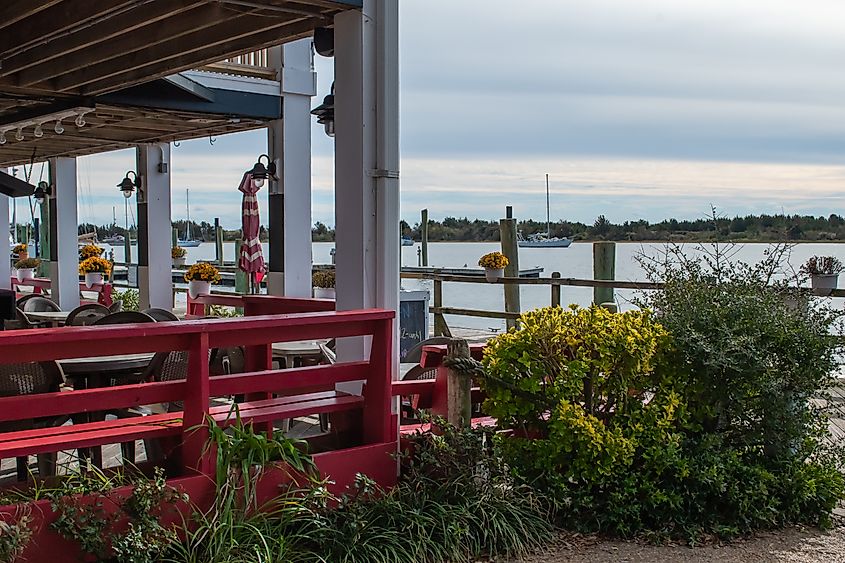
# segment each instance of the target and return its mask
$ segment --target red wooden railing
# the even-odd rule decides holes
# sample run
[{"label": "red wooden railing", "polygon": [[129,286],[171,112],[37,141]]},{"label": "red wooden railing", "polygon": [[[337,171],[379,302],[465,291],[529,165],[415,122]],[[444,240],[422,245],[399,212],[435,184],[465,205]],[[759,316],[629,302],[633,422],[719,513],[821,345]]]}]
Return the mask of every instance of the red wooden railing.
[{"label": "red wooden railing", "polygon": [[294,298],[260,295],[232,295],[210,294],[192,298],[188,294],[187,305],[187,318],[201,318],[208,314],[207,306],[213,305],[242,308],[247,316],[258,314],[294,314],[310,312],[329,311],[335,311],[335,301],[327,299]]},{"label": "red wooden railing", "polygon": [[[80,281],[79,286],[80,292],[84,291],[89,292],[96,292],[98,295],[97,302],[108,307],[113,303],[112,295],[113,287],[111,283],[97,283],[89,287],[84,283]],[[11,287],[15,288],[21,286],[33,287],[33,292],[39,294],[43,293],[51,288],[51,280],[47,278],[33,278],[20,281],[14,276],[11,279]]]}]

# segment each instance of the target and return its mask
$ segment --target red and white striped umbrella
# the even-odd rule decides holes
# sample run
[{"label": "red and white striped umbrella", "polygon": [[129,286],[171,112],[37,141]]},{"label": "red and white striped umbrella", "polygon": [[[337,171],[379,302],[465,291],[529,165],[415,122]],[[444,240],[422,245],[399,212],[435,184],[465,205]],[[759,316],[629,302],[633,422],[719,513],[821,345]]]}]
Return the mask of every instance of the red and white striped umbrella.
[{"label": "red and white striped umbrella", "polygon": [[239,187],[239,191],[243,192],[242,209],[242,224],[243,242],[241,246],[238,264],[241,270],[255,275],[256,281],[260,283],[265,271],[265,263],[259,237],[260,225],[260,219],[258,202],[256,194],[259,190],[250,173],[246,173]]}]

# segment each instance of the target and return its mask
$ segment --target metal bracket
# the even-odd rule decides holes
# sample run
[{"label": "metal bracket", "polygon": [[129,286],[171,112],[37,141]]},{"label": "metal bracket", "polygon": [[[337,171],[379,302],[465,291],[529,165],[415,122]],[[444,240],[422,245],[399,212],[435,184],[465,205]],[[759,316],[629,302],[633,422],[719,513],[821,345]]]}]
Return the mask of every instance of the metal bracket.
[{"label": "metal bracket", "polygon": [[368,171],[368,176],[375,178],[381,178],[400,179],[400,172],[397,170],[373,169]]}]

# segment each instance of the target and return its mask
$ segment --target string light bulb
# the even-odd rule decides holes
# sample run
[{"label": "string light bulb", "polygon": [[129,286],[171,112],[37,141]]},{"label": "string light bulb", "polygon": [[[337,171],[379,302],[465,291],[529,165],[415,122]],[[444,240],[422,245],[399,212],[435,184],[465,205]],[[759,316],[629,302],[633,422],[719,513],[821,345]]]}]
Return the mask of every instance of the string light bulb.
[{"label": "string light bulb", "polygon": [[18,141],[22,141],[24,140],[24,136],[22,132],[22,128],[18,128],[16,133],[15,135],[15,139]]},{"label": "string light bulb", "polygon": [[7,141],[5,134],[5,131],[0,131],[0,145],[4,145]]},{"label": "string light bulb", "polygon": [[78,127],[83,127],[86,123],[86,122],[82,113],[81,113],[79,114],[78,114],[75,120],[75,125]]},{"label": "string light bulb", "polygon": [[34,135],[37,139],[43,137],[43,132],[42,125],[43,124],[39,123],[35,125],[34,131]]},{"label": "string light bulb", "polygon": [[65,130],[62,124],[61,120],[58,120],[55,125],[54,130],[56,134],[62,134]]}]

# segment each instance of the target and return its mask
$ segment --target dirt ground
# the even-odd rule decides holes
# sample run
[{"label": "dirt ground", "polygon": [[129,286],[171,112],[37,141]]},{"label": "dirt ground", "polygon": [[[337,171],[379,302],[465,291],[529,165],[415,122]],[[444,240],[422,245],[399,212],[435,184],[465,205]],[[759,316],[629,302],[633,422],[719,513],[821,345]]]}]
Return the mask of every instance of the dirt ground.
[{"label": "dirt ground", "polygon": [[678,562],[689,563],[845,563],[845,521],[839,521],[834,529],[825,532],[812,528],[794,527],[772,532],[762,533],[750,538],[738,540],[729,543],[708,545],[692,548],[681,545],[669,545],[657,546],[636,542],[611,541],[593,537],[562,535],[548,552],[538,554],[519,563],[674,563]]}]

